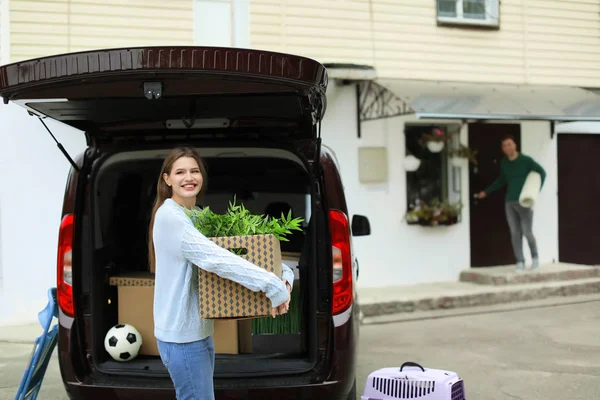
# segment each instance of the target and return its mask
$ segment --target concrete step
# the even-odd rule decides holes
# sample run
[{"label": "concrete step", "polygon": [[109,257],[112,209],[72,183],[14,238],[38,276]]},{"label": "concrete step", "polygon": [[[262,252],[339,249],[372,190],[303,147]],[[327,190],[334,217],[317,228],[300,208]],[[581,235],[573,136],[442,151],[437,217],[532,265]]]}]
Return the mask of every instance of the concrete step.
[{"label": "concrete step", "polygon": [[512,303],[543,299],[552,297],[571,296],[600,293],[600,278],[588,278],[562,281],[527,283],[516,285],[484,285],[467,282],[449,282],[370,289],[359,289],[359,300],[361,315],[368,318],[376,316],[424,311],[462,308]]},{"label": "concrete step", "polygon": [[575,280],[590,278],[600,278],[600,267],[569,264],[562,263],[542,265],[537,271],[532,271],[527,269],[521,273],[516,272],[514,266],[509,266],[478,268],[473,268],[461,272],[459,281],[463,282],[469,282],[484,285],[507,285],[524,284],[540,282],[562,281]]}]

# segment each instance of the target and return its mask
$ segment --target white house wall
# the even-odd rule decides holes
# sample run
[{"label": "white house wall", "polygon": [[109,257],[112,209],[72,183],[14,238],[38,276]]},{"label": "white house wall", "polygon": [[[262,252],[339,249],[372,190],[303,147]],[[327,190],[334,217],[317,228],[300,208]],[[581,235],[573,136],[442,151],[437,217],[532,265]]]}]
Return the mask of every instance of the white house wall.
[{"label": "white house wall", "polygon": [[[332,83],[328,93],[328,108],[323,124],[323,142],[334,149],[339,161],[350,214],[362,214],[370,217],[372,236],[354,238],[353,243],[361,268],[358,283],[360,287],[380,287],[440,281],[457,281],[460,271],[470,267],[469,202],[468,168],[461,168],[463,214],[463,221],[455,226],[434,228],[407,225],[404,219],[406,208],[406,174],[402,165],[405,152],[404,123],[417,121],[414,116],[398,117],[362,123],[362,137],[357,139],[356,126],[356,105],[355,90],[353,86],[340,87]],[[547,181],[536,205],[534,225],[542,262],[551,262],[558,258],[556,140],[550,141],[550,127],[548,122],[522,122],[522,139],[523,151],[538,160],[548,172]],[[363,184],[359,183],[358,150],[360,146],[385,146],[388,150],[388,182],[379,184]],[[462,132],[461,139],[466,144],[468,138],[466,130]],[[442,123],[456,123],[456,121],[436,121]]]},{"label": "white house wall", "polygon": [[[36,117],[30,117],[20,106],[0,104],[0,119],[2,126],[0,137],[0,168],[2,179],[0,190],[0,234],[1,242],[0,264],[2,279],[0,290],[0,326],[35,321],[38,313],[47,303],[47,290],[51,287],[56,287],[56,264],[58,237],[66,180],[70,165]],[[85,145],[83,135],[79,132],[49,121],[48,126],[70,154],[74,155],[83,150]]]}]

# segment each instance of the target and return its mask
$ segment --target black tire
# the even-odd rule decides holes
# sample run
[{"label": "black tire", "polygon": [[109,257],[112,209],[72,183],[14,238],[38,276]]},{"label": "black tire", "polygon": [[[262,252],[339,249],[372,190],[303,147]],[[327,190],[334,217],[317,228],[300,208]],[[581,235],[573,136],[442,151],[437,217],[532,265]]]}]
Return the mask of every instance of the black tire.
[{"label": "black tire", "polygon": [[357,392],[356,383],[356,379],[355,379],[351,390],[347,397],[347,400],[357,400]]}]

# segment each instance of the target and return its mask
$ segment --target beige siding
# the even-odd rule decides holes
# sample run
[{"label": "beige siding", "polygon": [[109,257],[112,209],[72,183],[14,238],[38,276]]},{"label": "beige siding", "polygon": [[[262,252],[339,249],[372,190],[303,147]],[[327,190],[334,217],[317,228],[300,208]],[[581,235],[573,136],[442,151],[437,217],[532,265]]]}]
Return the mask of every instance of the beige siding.
[{"label": "beige siding", "polygon": [[253,47],[296,53],[317,59],[322,62],[349,62],[375,65],[380,76],[397,78],[525,83],[563,84],[587,86],[600,86],[600,0],[502,0],[500,8],[500,30],[495,30],[438,26],[436,22],[436,0],[306,0],[295,2],[284,0],[251,0],[251,43]]},{"label": "beige siding", "polygon": [[193,17],[191,0],[36,0],[10,0],[11,61],[15,61],[52,54],[103,48],[162,45],[193,45]]},{"label": "beige siding", "polygon": [[[3,19],[3,2],[7,0],[0,0],[0,64],[4,63],[3,56],[3,40],[5,40],[3,29],[4,20]],[[0,279],[1,277],[1,272],[0,274]]]},{"label": "beige siding", "polygon": [[0,64],[4,64],[9,62],[10,58],[10,37],[9,24],[10,26],[8,3],[9,0],[0,0]]}]

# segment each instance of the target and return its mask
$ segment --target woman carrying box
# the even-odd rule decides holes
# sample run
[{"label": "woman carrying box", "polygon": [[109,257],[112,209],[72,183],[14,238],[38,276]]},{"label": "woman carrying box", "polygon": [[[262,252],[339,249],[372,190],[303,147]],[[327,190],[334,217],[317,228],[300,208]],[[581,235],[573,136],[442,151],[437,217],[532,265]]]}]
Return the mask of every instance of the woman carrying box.
[{"label": "woman carrying box", "polygon": [[258,267],[214,243],[199,232],[185,213],[185,208],[190,209],[195,207],[198,196],[205,192],[206,169],[198,153],[191,148],[178,148],[171,151],[164,161],[157,185],[157,195],[153,209],[149,232],[149,261],[155,273],[154,328],[160,355],[174,383],[177,399],[214,400],[213,378],[215,359],[213,340],[213,321],[200,318],[197,284],[197,267],[238,283],[253,291],[264,291],[272,304],[271,316],[285,314],[288,310],[294,276],[290,268],[284,265],[283,271],[284,281],[274,274]]}]

